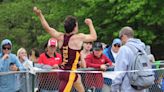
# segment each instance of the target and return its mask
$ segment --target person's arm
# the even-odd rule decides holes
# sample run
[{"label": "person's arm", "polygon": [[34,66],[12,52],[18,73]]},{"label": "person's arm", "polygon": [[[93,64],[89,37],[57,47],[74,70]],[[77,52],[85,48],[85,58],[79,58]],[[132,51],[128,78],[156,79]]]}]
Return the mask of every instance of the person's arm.
[{"label": "person's arm", "polygon": [[104,55],[106,64],[110,65],[111,66],[112,66],[112,62],[108,57]]},{"label": "person's arm", "polygon": [[81,60],[80,61],[80,65],[82,68],[86,68],[85,55],[83,53],[82,55],[82,51],[80,54]]},{"label": "person's arm", "polygon": [[4,66],[4,61],[5,63],[4,59],[0,58],[0,72],[1,72]]},{"label": "person's arm", "polygon": [[97,40],[97,35],[93,24],[91,19],[85,19],[85,23],[88,25],[90,33],[88,34],[82,34],[84,33],[79,34],[82,38],[81,39],[85,42],[92,42],[96,40]]},{"label": "person's arm", "polygon": [[[4,54],[0,59],[0,72],[4,66],[3,65],[5,61],[3,61],[9,57],[9,55],[8,54]],[[1,52],[1,54],[2,54],[2,53]]]},{"label": "person's arm", "polygon": [[[123,46],[122,46],[119,51],[118,53],[118,57],[117,55],[115,65],[114,71],[127,71],[127,67],[129,63],[129,57],[132,57],[128,55],[132,53],[129,53],[129,50],[125,48],[127,47]],[[120,72],[115,72],[120,74],[117,75],[119,76],[117,76],[112,80],[112,84],[111,88],[112,86],[112,91],[110,92],[118,92],[116,90],[120,89],[122,83],[126,73],[124,72],[118,73]]]},{"label": "person's arm", "polygon": [[36,7],[34,7],[33,10],[39,18],[43,27],[52,37],[56,38],[56,39],[62,35],[64,34],[61,32],[59,32],[53,28],[50,27],[43,15],[41,11],[41,10]]}]

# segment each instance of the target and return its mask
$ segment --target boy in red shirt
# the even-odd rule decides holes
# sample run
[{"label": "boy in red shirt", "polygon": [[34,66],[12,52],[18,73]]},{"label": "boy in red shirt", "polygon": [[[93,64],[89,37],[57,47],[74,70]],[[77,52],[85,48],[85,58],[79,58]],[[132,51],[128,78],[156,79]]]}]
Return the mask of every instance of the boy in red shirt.
[{"label": "boy in red shirt", "polygon": [[[88,67],[90,67],[98,69],[105,71],[106,70],[108,66],[112,66],[112,64],[111,60],[106,57],[103,53],[103,47],[101,43],[102,42],[95,42],[93,45],[93,53],[89,54],[85,59],[87,68]],[[90,88],[93,87],[97,88],[96,89],[96,92],[102,92],[103,82],[104,84],[104,79],[102,75],[102,73],[93,73],[91,74],[92,73],[86,75],[86,80],[88,84],[85,85]]]}]

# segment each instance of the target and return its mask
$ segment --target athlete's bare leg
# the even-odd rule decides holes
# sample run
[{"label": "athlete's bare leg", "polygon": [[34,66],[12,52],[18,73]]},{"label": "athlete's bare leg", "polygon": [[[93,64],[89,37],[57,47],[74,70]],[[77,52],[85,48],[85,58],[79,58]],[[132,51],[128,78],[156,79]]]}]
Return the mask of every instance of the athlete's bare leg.
[{"label": "athlete's bare leg", "polygon": [[73,85],[78,92],[85,92],[84,87],[81,81],[81,77],[78,73],[78,78],[74,83]]}]

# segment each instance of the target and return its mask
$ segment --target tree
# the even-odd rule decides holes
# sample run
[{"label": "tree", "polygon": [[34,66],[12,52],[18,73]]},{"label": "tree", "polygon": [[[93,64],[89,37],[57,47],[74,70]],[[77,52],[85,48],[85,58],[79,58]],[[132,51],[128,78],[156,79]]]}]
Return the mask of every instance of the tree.
[{"label": "tree", "polygon": [[[36,46],[39,49],[43,49],[43,44],[47,41],[50,36],[45,32],[39,20],[32,10],[33,6],[40,7],[46,19],[50,25],[50,26],[55,28],[60,31],[64,31],[63,22],[67,15],[72,15],[77,17],[79,22],[79,26],[80,32],[88,33],[88,29],[84,22],[84,18],[90,17],[93,21],[94,25],[95,25],[99,40],[108,44],[115,38],[118,37],[118,31],[124,26],[131,26],[136,32],[135,36],[141,39],[146,43],[154,47],[153,52],[158,51],[157,48],[163,49],[157,46],[164,46],[164,33],[162,32],[164,29],[163,25],[164,23],[164,18],[163,20],[164,14],[163,1],[161,0],[104,0],[0,0],[0,23],[1,21],[0,30],[0,39],[9,38],[14,42],[14,49],[15,53],[17,49],[22,46],[28,49],[28,50]],[[163,56],[159,58],[164,58]]]}]

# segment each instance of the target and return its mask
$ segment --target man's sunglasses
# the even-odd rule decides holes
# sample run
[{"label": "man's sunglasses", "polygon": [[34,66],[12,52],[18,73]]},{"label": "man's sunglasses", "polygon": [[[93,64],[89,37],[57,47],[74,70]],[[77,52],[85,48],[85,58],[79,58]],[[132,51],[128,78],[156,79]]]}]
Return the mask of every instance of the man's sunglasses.
[{"label": "man's sunglasses", "polygon": [[10,46],[9,48],[7,47],[3,47],[3,50],[7,50],[5,49],[11,50]]},{"label": "man's sunglasses", "polygon": [[114,47],[121,47],[121,45],[115,44],[114,43]]}]

